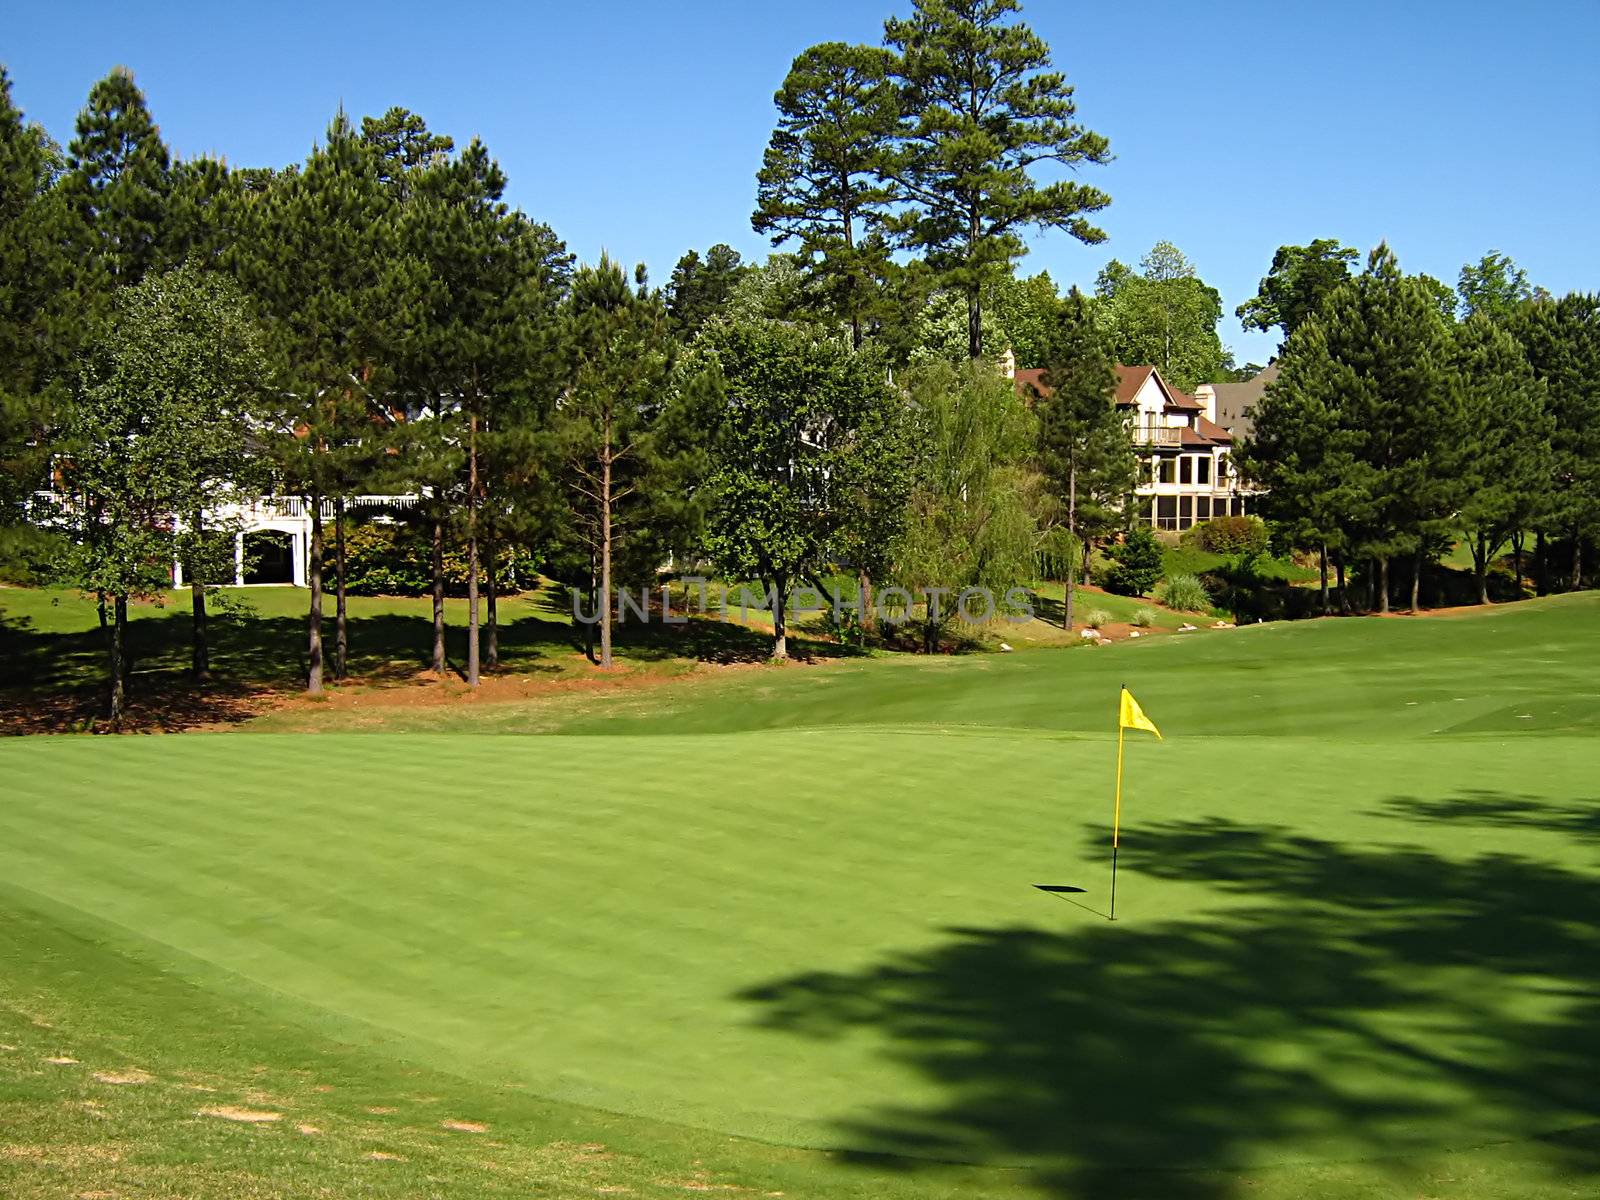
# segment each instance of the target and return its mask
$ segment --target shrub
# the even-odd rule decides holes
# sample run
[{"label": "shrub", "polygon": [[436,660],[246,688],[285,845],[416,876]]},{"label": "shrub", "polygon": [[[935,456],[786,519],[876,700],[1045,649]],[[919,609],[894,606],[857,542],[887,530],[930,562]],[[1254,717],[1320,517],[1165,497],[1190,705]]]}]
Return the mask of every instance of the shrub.
[{"label": "shrub", "polygon": [[1113,621],[1112,614],[1102,609],[1095,609],[1088,612],[1085,619],[1088,626],[1092,628],[1098,628]]},{"label": "shrub", "polygon": [[1195,575],[1180,574],[1169,577],[1162,586],[1160,598],[1167,607],[1180,611],[1193,612],[1203,611],[1210,606],[1211,598],[1205,587]]},{"label": "shrub", "polygon": [[[415,596],[425,594],[431,586],[431,538],[425,529],[409,524],[382,524],[366,522],[346,522],[346,587],[351,594]],[[535,581],[536,561],[522,548],[501,544],[498,553],[497,587],[502,595],[513,594]],[[466,550],[452,539],[446,543],[443,565],[446,588],[451,595],[465,594],[468,574]],[[325,580],[330,587],[333,562],[331,530],[326,543]]]},{"label": "shrub", "polygon": [[1135,527],[1120,544],[1112,547],[1108,553],[1113,561],[1105,576],[1105,586],[1110,592],[1126,595],[1145,595],[1161,579],[1163,567],[1162,548],[1149,526],[1140,525]]},{"label": "shrub", "polygon": [[1210,553],[1227,555],[1250,553],[1260,554],[1268,551],[1269,535],[1265,522],[1254,516],[1223,516],[1199,523],[1186,532],[1184,537]]},{"label": "shrub", "polygon": [[0,527],[0,583],[29,586],[47,583],[53,575],[55,564],[62,559],[70,547],[65,537],[57,531],[24,524]]},{"label": "shrub", "polygon": [[1151,608],[1141,607],[1132,615],[1131,622],[1134,626],[1141,628],[1148,628],[1154,625],[1156,620],[1156,614]]}]

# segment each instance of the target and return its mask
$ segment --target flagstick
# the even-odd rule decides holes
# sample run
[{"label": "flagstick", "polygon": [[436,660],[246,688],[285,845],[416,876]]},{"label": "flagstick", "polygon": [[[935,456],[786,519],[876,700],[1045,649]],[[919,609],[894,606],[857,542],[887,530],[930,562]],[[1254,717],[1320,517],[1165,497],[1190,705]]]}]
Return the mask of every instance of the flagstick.
[{"label": "flagstick", "polygon": [[1123,762],[1123,752],[1125,729],[1121,722],[1119,705],[1118,743],[1113,839],[1113,866],[1111,884],[1109,919],[1115,921],[1116,888],[1118,853],[1120,837],[1120,816]]}]

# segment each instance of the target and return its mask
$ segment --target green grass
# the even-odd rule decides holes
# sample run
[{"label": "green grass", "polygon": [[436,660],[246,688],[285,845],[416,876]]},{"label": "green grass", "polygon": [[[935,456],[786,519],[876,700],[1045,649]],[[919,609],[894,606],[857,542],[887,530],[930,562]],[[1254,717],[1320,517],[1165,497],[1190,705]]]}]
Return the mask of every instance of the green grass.
[{"label": "green grass", "polygon": [[[725,1186],[786,1195],[1144,1197],[1547,1197],[1587,1195],[1600,1171],[1600,795],[1599,598],[1591,593],[1458,619],[1343,620],[1166,637],[1084,652],[841,661],[810,669],[740,671],[623,696],[406,715],[440,730],[561,731],[548,737],[359,734],[26,739],[0,745],[0,1045],[0,1175],[0,1194],[369,1195],[675,1194]],[[1105,921],[1115,686],[1125,680],[1167,736],[1129,740],[1118,922]],[[283,1113],[279,1122],[249,1127],[195,1114],[224,1102]],[[151,1082],[117,1087],[92,1076],[132,1066]],[[483,1135],[443,1129],[446,1118],[487,1123]],[[1084,886],[1068,898],[1034,890],[1037,883]]]}]

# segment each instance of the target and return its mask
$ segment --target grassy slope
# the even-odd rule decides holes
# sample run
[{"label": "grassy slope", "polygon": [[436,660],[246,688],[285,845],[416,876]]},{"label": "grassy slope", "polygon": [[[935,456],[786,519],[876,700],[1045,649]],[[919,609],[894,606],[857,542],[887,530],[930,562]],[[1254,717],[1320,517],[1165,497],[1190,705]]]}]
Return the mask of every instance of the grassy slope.
[{"label": "grassy slope", "polygon": [[[0,1075],[23,1146],[76,1145],[71,1185],[161,1186],[186,1156],[213,1162],[187,1194],[282,1194],[286,1184],[473,1195],[532,1180],[564,1196],[624,1185],[645,1194],[713,1182],[795,1194],[1308,1195],[1574,1196],[1595,1160],[1594,1121],[1600,941],[1582,915],[1600,909],[1594,802],[1596,597],[1581,597],[1463,620],[1344,621],[1160,640],[1085,653],[835,664],[819,670],[750,673],[560,713],[507,704],[500,728],[559,723],[613,738],[207,738],[37,741],[0,746],[0,876],[5,882]],[[1088,910],[1103,906],[1109,701],[1124,676],[1169,735],[1131,745],[1121,917],[1112,927]],[[196,1117],[187,1071],[230,1099],[272,1103],[285,1119],[256,1129]],[[50,1196],[60,1168],[0,1152],[0,1190]],[[734,1141],[698,1129],[897,1156],[858,1162]],[[444,1115],[487,1121],[499,1150],[438,1128]],[[119,1088],[85,1076],[132,1063],[157,1080]],[[1036,881],[1089,886],[1082,908],[1031,890]],[[937,1168],[928,1158],[1029,1166],[1024,1173]]]}]

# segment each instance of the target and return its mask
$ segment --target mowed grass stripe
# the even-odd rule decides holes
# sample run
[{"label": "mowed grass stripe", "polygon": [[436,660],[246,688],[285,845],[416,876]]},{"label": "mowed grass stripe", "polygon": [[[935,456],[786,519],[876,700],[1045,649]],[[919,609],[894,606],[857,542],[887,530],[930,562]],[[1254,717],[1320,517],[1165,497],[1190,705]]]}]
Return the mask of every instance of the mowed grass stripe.
[{"label": "mowed grass stripe", "polygon": [[[820,1038],[769,1020],[784,980],[863,978],[837,1001],[849,1013],[883,967],[898,988],[919,977],[918,961],[977,936],[1042,939],[1059,965],[999,998],[959,974],[939,976],[951,996],[904,999],[936,1045],[945,1027],[958,1057],[967,1018],[998,1005],[1025,1040],[1041,1037],[1033,1003],[1056,996],[1061,1070],[1072,1071],[1074,1039],[1094,1037],[1093,964],[1060,937],[1106,937],[1093,915],[1033,892],[1032,882],[1079,882],[1103,894],[1111,739],[980,738],[831,731],[658,739],[545,739],[319,738],[314,797],[295,789],[276,810],[266,781],[298,779],[306,758],[294,739],[220,738],[135,742],[67,741],[0,748],[8,778],[22,782],[0,810],[7,878],[341,1016],[393,1030],[407,1051],[492,1083],[514,1078],[546,1094],[798,1143],[908,1149],[907,1133],[868,1119],[877,1111],[936,1112],[949,1082],[906,1053],[891,1025],[849,1027]],[[1383,814],[1395,795],[1447,802],[1456,791],[1404,741],[1349,748],[1320,739],[1177,739],[1131,745],[1121,943],[1136,955],[1171,922],[1212,921],[1176,941],[1156,994],[1203,1013],[1216,986],[1194,948],[1224,960],[1237,953],[1228,924],[1257,899],[1255,876],[1208,867],[1184,831],[1222,821],[1226,845],[1279,825],[1354,853],[1426,838],[1442,864],[1502,850],[1573,869],[1575,846],[1541,829],[1425,828]],[[1337,1024],[1307,1031],[1304,1012],[1271,1004],[1219,1038],[1253,1070],[1303,1060],[1353,1094],[1403,1087],[1424,1115],[1401,1122],[1418,1141],[1506,1120],[1503,1100]],[[1596,763],[1584,739],[1521,739],[1505,747],[1466,738],[1450,746],[1451,777],[1542,803],[1577,795]],[[1526,1009],[1528,988],[1487,990],[1468,960],[1451,986],[1429,976],[1411,987],[1436,1008],[1387,1016],[1380,986],[1360,1021],[1402,1044],[1427,1028],[1455,1056],[1474,1012]],[[1058,1152],[996,1131],[957,1147],[983,1161],[1034,1162]],[[1281,1138],[1298,1154],[1334,1153],[1342,1134],[1328,1132],[1325,1102]],[[1327,922],[1323,896],[1287,895],[1272,922]],[[1092,1052],[1075,1086],[1092,1095],[1119,1086]],[[1558,1117],[1551,1104],[1530,1104],[1513,1125],[1539,1130]],[[1123,1005],[1148,1006],[1149,979],[1116,980]],[[1339,937],[1360,937],[1360,910],[1340,914]],[[1379,913],[1397,902],[1378,885],[1370,901]]]}]

